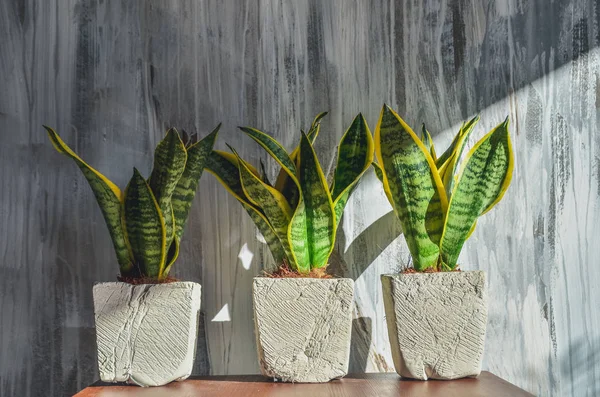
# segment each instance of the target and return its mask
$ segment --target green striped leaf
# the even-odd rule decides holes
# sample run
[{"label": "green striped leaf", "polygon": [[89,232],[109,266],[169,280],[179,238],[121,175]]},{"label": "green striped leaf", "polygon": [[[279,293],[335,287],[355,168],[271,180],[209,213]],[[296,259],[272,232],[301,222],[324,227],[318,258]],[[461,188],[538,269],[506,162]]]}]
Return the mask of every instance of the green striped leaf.
[{"label": "green striped leaf", "polygon": [[436,161],[436,165],[439,170],[456,151],[458,143],[461,138],[467,131],[471,131],[479,120],[479,114],[466,123],[463,123],[459,131],[452,141],[450,145],[444,152]]},{"label": "green striped leaf", "polygon": [[228,153],[216,150],[213,150],[208,156],[205,167],[207,171],[214,175],[217,179],[226,189],[234,197],[243,204],[254,206],[246,196],[241,184],[239,170],[234,155],[232,160]]},{"label": "green striped leaf", "polygon": [[[297,203],[299,194],[297,184],[291,180],[289,175],[283,168],[277,177],[275,187],[284,194],[290,203],[293,208]],[[307,134],[307,136],[312,144],[314,143],[319,133],[321,119],[327,115],[327,112],[322,112],[315,117],[311,126]],[[297,164],[300,145],[298,145],[289,155],[290,159],[296,164]]]},{"label": "green striped leaf", "polygon": [[459,162],[461,158],[467,142],[473,130],[475,125],[479,120],[479,115],[478,115],[465,124],[463,126],[459,132],[459,138],[456,142],[453,152],[449,158],[439,171],[448,197],[450,197],[456,180],[455,178]]},{"label": "green striped leaf", "polygon": [[437,158],[435,150],[433,141],[430,134],[428,130],[426,129],[425,124],[423,124],[420,138],[422,142],[430,154],[434,162],[438,159]]},{"label": "green striped leaf", "polygon": [[456,267],[459,254],[478,217],[490,210],[502,198],[510,183],[514,162],[508,126],[508,117],[504,122],[495,128],[477,143],[468,153],[460,171],[458,181],[455,186],[450,201],[441,244],[442,259],[446,266],[451,269]]},{"label": "green striped leaf", "polygon": [[388,200],[393,207],[393,201],[390,191],[389,190],[389,186],[386,184],[384,184],[384,180],[383,171],[379,165],[375,162],[371,162],[374,169],[376,177],[377,177],[382,184],[383,188],[384,188],[384,192]]},{"label": "green striped leaf", "polygon": [[250,171],[249,164],[239,157],[239,156],[232,147],[231,149],[236,155],[241,184],[243,191],[250,202],[257,207],[261,208],[266,214],[271,213],[282,220],[287,222],[291,219],[292,211],[285,198],[281,193],[261,180],[261,179]]},{"label": "green striped leaf", "polygon": [[334,202],[335,224],[335,228],[337,229],[344,211],[345,207],[350,196],[356,187],[356,183],[350,186],[341,194],[338,197]]},{"label": "green striped leaf", "polygon": [[[290,234],[293,238],[291,242],[296,258],[299,272],[306,272],[313,268],[321,268],[326,266],[334,245],[336,231],[335,227],[336,223],[333,204],[327,183],[313,148],[307,136],[302,133],[299,156],[299,180],[302,194],[301,198],[304,215],[296,213],[290,226],[291,230]],[[296,240],[297,236],[302,234],[295,229],[306,229],[308,250],[310,262],[301,262],[298,258],[297,251],[305,252],[305,249],[297,250],[296,247],[302,247],[303,242]]]},{"label": "green striped leaf", "polygon": [[439,170],[444,164],[446,164],[448,160],[452,155],[454,152],[459,139],[460,139],[461,133],[465,126],[465,125],[464,121],[459,130],[459,133],[457,133],[448,147],[442,154],[442,155],[437,158],[436,162],[436,166]]},{"label": "green striped leaf", "polygon": [[170,127],[165,137],[157,146],[154,155],[154,165],[148,183],[158,203],[165,222],[167,241],[172,241],[175,226],[175,222],[171,200],[173,193],[186,166],[187,156],[186,149],[176,129]]},{"label": "green striped leaf", "polygon": [[175,224],[175,235],[178,240],[181,239],[183,232],[195,194],[207,160],[212,150],[221,125],[220,123],[209,135],[187,148],[187,159],[184,170],[176,186],[171,199],[174,214]]},{"label": "green striped leaf", "polygon": [[121,208],[122,195],[120,190],[117,186],[96,170],[83,161],[75,152],[71,150],[54,130],[50,127],[44,126],[51,141],[55,149],[59,152],[71,158],[78,166],[87,180],[95,196],[101,210],[109,231],[117,257],[121,272],[123,276],[130,274],[133,270],[132,256],[128,244],[124,227],[122,223]]},{"label": "green striped leaf", "polygon": [[172,266],[178,257],[180,248],[180,241],[177,236],[174,236],[167,253],[166,260],[166,266],[163,275],[166,279],[172,267]]},{"label": "green striped leaf", "polygon": [[242,203],[242,205],[245,209],[264,238],[267,245],[272,255],[275,262],[278,266],[286,262],[292,266],[290,258],[286,254],[280,239],[275,232],[262,213],[255,208],[246,204]]},{"label": "green striped leaf", "polygon": [[358,177],[366,170],[373,160],[373,143],[370,131],[362,114],[358,114],[354,119],[352,123],[343,136],[338,147],[338,151],[337,162],[335,170],[332,191],[332,196],[334,200],[351,185],[356,182]]},{"label": "green striped leaf", "polygon": [[310,246],[308,241],[309,239],[309,233],[307,227],[307,220],[306,207],[301,193],[288,230],[288,240],[292,248],[292,262],[296,266],[291,268],[301,273],[306,273],[310,272],[311,264]]},{"label": "green striped leaf", "polygon": [[375,133],[375,147],[378,163],[382,165],[384,187],[389,190],[392,201],[392,205],[401,223],[407,243],[413,259],[415,270],[423,270],[429,267],[437,265],[439,254],[438,244],[443,228],[443,217],[447,205],[445,193],[434,162],[427,149],[406,123],[388,106],[384,104]]},{"label": "green striped leaf", "polygon": [[379,181],[383,183],[384,181],[383,171],[379,165],[375,162],[371,162],[373,163],[371,165],[373,166],[376,177],[380,180]]},{"label": "green striped leaf", "polygon": [[226,189],[231,194],[239,201],[246,210],[257,227],[264,237],[276,263],[279,265],[285,260],[290,262],[286,256],[279,239],[276,235],[262,211],[254,206],[244,192],[240,179],[240,173],[236,162],[225,152],[213,150],[208,157],[206,164],[206,170],[213,174],[217,179]]},{"label": "green striped leaf", "polygon": [[362,114],[358,114],[355,118],[350,126],[341,139],[338,149],[337,163],[334,174],[332,193],[336,217],[336,224],[340,221],[345,206],[351,192],[358,182],[360,178],[369,167],[373,160],[373,140],[367,124]]},{"label": "green striped leaf", "polygon": [[278,239],[287,257],[292,259],[290,266],[294,267],[293,258],[287,234],[288,227],[290,223],[292,215],[292,211],[284,196],[278,191],[263,182],[250,171],[246,163],[238,156],[236,152],[232,149],[237,158],[242,188],[246,196],[255,206],[261,209],[268,222]]},{"label": "green striped leaf", "polygon": [[284,148],[273,138],[263,132],[253,128],[247,127],[239,127],[241,130],[254,140],[268,152],[283,168],[288,175],[295,177],[296,171],[295,165]]},{"label": "green striped leaf", "polygon": [[221,184],[225,187],[227,191],[243,205],[253,208],[268,223],[261,209],[257,208],[247,196],[241,183],[241,178],[236,157],[232,154],[216,150],[213,150],[208,157],[205,168],[210,173],[214,175]]},{"label": "green striped leaf", "polygon": [[475,221],[472,226],[467,235],[466,240],[468,240],[470,238],[474,231],[476,227],[477,223],[477,221]]},{"label": "green striped leaf", "polygon": [[253,128],[247,127],[240,127],[241,130],[253,139],[267,151],[276,161],[282,168],[282,169],[274,187],[284,195],[292,207],[295,207],[299,194],[298,190],[299,188],[298,181],[296,177],[296,167],[295,163],[290,157],[284,147],[279,144],[276,140],[263,132]]},{"label": "green striped leaf", "polygon": [[123,205],[127,234],[136,264],[146,276],[163,280],[166,255],[166,226],[159,205],[153,194],[149,185],[141,175],[138,170],[134,168],[134,173],[125,191],[125,196]]},{"label": "green striped leaf", "polygon": [[320,125],[321,119],[325,117],[328,113],[329,112],[322,112],[318,114],[315,117],[307,134],[307,136],[310,141],[313,145],[320,131]]},{"label": "green striped leaf", "polygon": [[[306,134],[308,138],[313,146],[320,131],[320,125],[321,119],[325,117],[329,112],[323,112],[318,114],[315,117],[307,134]],[[289,157],[294,161],[298,160],[297,159],[300,148],[300,143],[292,152]]]},{"label": "green striped leaf", "polygon": [[[318,114],[315,117],[307,134],[306,134],[308,138],[313,145],[320,131],[320,125],[321,119],[325,117],[329,112],[323,112]],[[300,148],[300,144],[294,148],[294,149],[290,154],[290,158],[295,162],[297,160]],[[303,132],[301,129],[301,133]]]}]

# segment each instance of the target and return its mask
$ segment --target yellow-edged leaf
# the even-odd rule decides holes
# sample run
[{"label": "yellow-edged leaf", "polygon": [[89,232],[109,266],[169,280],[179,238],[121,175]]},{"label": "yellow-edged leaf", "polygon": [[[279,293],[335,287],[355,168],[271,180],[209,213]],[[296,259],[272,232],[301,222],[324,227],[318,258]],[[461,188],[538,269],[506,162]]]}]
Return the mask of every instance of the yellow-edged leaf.
[{"label": "yellow-edged leaf", "polygon": [[122,275],[127,277],[133,270],[133,260],[131,251],[126,237],[126,233],[122,219],[121,208],[122,194],[119,188],[112,182],[99,172],[85,162],[72,150],[68,146],[52,128],[44,126],[52,144],[57,151],[71,158],[80,169],[87,180],[93,192],[101,210],[109,231],[113,244]]},{"label": "yellow-edged leaf", "polygon": [[463,163],[451,197],[441,242],[442,261],[451,269],[456,268],[458,258],[463,245],[473,229],[478,217],[490,210],[502,197],[506,191],[511,181],[514,161],[507,119],[480,140],[468,153]]}]

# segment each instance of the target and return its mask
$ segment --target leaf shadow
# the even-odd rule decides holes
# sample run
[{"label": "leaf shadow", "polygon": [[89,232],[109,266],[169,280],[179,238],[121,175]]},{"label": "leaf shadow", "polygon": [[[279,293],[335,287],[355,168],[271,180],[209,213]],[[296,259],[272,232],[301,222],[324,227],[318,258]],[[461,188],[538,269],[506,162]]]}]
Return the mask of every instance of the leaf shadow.
[{"label": "leaf shadow", "polygon": [[[338,275],[351,278],[356,281],[361,275],[381,254],[388,246],[402,234],[402,229],[399,221],[394,212],[390,211],[378,219],[370,225],[355,238],[352,241],[345,251],[343,249],[346,245],[346,236],[342,228],[338,229],[336,248],[333,252],[330,259],[329,272]],[[347,265],[352,260],[352,266]]]},{"label": "leaf shadow", "polygon": [[359,317],[352,320],[351,347],[349,365],[349,373],[362,373],[366,372],[372,338],[372,319],[368,317]]}]

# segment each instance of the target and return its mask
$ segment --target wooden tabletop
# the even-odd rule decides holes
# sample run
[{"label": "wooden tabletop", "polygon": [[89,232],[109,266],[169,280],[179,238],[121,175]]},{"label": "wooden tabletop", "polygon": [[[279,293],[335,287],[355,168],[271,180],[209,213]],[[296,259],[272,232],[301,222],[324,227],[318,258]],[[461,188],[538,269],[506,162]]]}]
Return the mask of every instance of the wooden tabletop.
[{"label": "wooden tabletop", "polygon": [[322,384],[303,384],[275,383],[259,375],[194,377],[182,382],[175,382],[163,387],[141,388],[136,386],[107,384],[99,382],[78,393],[75,397],[200,397],[227,396],[254,397],[265,396],[274,397],[311,396],[318,397],[322,396],[349,397],[353,396],[436,397],[524,397],[533,395],[488,372],[483,372],[477,379],[463,379],[452,381],[419,381],[402,379],[394,373],[360,374],[348,376],[342,379]]}]

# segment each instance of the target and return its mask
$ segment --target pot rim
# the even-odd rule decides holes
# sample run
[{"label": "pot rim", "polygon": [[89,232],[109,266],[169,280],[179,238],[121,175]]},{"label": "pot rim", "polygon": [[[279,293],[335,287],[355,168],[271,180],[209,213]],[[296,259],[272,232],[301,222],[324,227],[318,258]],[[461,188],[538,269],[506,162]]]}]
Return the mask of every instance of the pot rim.
[{"label": "pot rim", "polygon": [[455,277],[464,274],[481,273],[485,274],[487,272],[484,270],[468,270],[464,271],[460,271],[440,272],[422,272],[400,273],[387,273],[379,275],[382,278],[391,278],[419,276],[436,277],[447,277],[451,276]]},{"label": "pot rim", "polygon": [[201,286],[201,283],[192,281],[176,281],[165,283],[153,283],[133,284],[116,280],[118,281],[95,281],[93,285],[94,287],[99,285],[110,284],[121,284],[135,287],[142,286],[146,286],[150,287],[155,286],[180,286],[183,284],[195,284]]},{"label": "pot rim", "polygon": [[331,282],[343,280],[349,280],[353,282],[355,281],[352,278],[346,277],[319,278],[307,277],[278,277],[258,276],[253,277],[253,281],[260,280],[276,280],[281,281],[286,280],[284,281],[297,280],[303,280],[318,281]]}]

